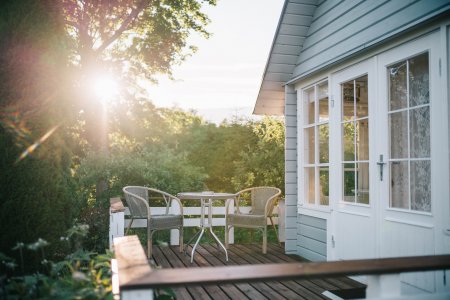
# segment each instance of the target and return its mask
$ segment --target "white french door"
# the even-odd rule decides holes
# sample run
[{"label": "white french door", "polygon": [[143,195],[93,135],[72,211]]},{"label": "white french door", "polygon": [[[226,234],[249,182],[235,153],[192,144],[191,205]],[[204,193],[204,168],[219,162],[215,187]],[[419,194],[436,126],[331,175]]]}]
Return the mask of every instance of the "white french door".
[{"label": "white french door", "polygon": [[[447,90],[438,88],[442,83],[439,66],[440,34],[436,32],[406,43],[330,75],[331,104],[330,115],[330,173],[331,241],[332,245],[329,258],[333,260],[422,255],[432,255],[438,253],[449,253],[450,249],[444,250],[449,238],[446,234],[448,225],[448,214],[441,212],[449,210],[449,163],[448,150],[449,144]],[[402,274],[402,280],[411,285],[430,292],[439,289],[438,272]]]},{"label": "white french door", "polygon": [[[443,114],[439,112],[441,106],[445,101],[440,94],[439,56],[440,46],[439,33],[433,33],[379,55],[377,64],[378,74],[379,95],[378,116],[380,127],[378,156],[385,158],[379,165],[379,172],[383,171],[385,175],[382,181],[378,180],[380,193],[379,244],[378,248],[380,257],[427,255],[435,254],[440,239],[444,238],[441,227],[443,220],[438,216],[445,200],[441,198],[443,187],[449,185],[439,181],[449,176],[442,163],[447,160],[440,153],[443,147],[448,149],[448,132],[443,123]],[[403,275],[403,281],[428,291],[435,291],[435,273]]]},{"label": "white french door", "polygon": [[331,75],[333,97],[330,124],[330,183],[332,210],[331,220],[332,224],[332,245],[330,259],[347,259],[370,258],[376,257],[376,232],[375,228],[377,211],[377,193],[374,173],[376,169],[374,159],[377,122],[375,118],[376,106],[374,80],[375,75],[373,58]]}]

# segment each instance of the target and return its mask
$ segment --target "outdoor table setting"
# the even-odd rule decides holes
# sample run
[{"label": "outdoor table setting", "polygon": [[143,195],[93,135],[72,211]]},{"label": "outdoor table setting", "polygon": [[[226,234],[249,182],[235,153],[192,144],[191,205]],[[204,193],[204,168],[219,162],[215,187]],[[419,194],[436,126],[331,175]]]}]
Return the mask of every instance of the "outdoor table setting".
[{"label": "outdoor table setting", "polygon": [[[213,231],[212,221],[213,211],[212,213],[213,204],[214,200],[220,200],[235,199],[236,195],[231,193],[215,193],[212,191],[205,191],[201,192],[186,192],[178,193],[177,196],[181,201],[188,200],[199,200],[201,205],[200,212],[200,229],[185,245],[185,254],[188,246],[193,244],[191,254],[191,263],[193,263],[193,260],[196,249],[205,232],[209,227],[209,232],[219,247],[223,249],[226,257],[226,261],[228,261],[228,253],[226,248],[224,245]],[[207,220],[205,219],[206,215],[206,208],[208,209]]]}]

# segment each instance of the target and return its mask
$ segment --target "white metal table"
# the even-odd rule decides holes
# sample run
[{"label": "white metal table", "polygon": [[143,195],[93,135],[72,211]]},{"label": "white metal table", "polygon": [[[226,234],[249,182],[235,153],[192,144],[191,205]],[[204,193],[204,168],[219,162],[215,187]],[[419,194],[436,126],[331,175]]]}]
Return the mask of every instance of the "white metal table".
[{"label": "white metal table", "polygon": [[[191,255],[191,263],[193,263],[193,259],[196,248],[200,241],[207,227],[210,233],[216,242],[219,249],[219,245],[224,251],[226,256],[226,261],[228,261],[228,254],[226,248],[213,231],[212,226],[212,207],[213,200],[221,200],[234,199],[236,194],[226,193],[202,192],[187,192],[183,193],[178,193],[177,195],[180,200],[200,200],[201,204],[201,208],[200,229],[185,245],[185,253],[188,247],[195,239],[195,243],[192,248]],[[205,223],[205,211],[208,207],[208,219]]]}]

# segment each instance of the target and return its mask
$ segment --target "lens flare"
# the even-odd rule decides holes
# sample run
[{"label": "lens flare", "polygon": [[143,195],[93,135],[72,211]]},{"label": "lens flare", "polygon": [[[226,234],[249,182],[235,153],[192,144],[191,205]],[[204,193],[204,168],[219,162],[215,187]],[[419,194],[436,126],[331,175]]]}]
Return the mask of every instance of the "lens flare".
[{"label": "lens flare", "polygon": [[60,125],[57,125],[52,128],[46,133],[37,141],[31,145],[24,151],[22,153],[16,161],[16,163],[20,162],[22,160],[33,153],[40,145],[54,133],[59,126]]}]

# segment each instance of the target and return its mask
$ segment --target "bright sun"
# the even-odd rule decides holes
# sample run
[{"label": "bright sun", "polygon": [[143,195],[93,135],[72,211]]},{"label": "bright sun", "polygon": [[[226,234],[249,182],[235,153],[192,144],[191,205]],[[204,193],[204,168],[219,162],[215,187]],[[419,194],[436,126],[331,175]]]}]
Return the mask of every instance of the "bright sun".
[{"label": "bright sun", "polygon": [[92,82],[91,82],[94,94],[103,102],[108,102],[114,99],[115,97],[118,93],[118,84],[116,80],[110,75],[104,74],[100,75],[98,75],[93,78]]}]

